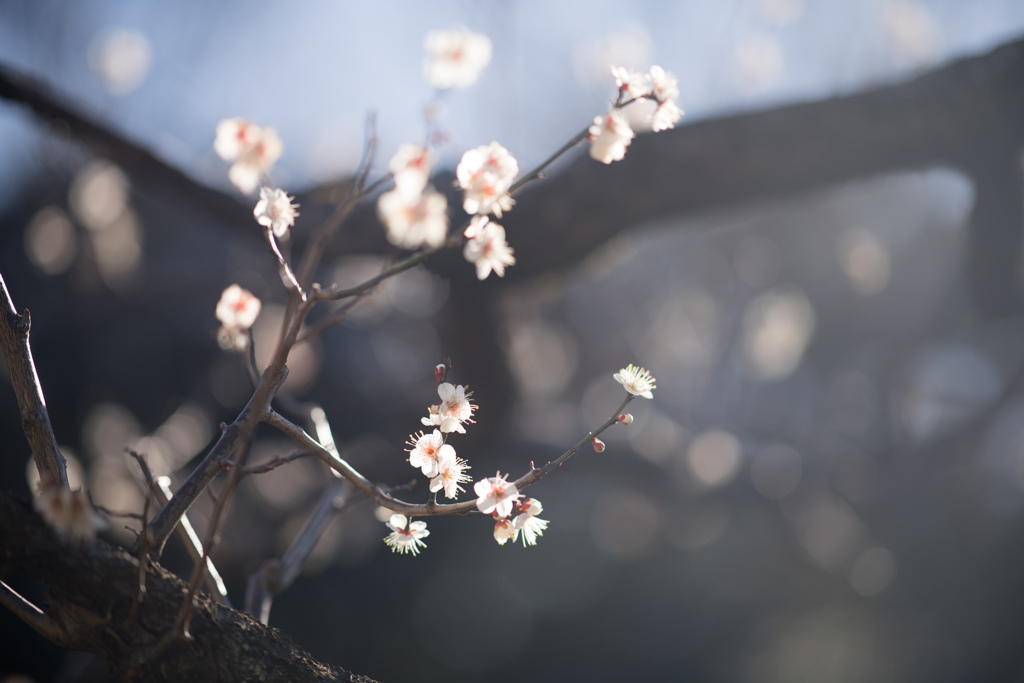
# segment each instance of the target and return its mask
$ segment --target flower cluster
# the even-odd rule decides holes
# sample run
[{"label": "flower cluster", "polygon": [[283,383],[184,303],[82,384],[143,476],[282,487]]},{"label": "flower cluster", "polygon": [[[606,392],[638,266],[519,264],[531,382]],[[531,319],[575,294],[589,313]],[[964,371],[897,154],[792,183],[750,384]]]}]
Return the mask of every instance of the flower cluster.
[{"label": "flower cluster", "polygon": [[517,160],[501,145],[496,141],[488,145],[479,147],[466,151],[456,169],[456,176],[459,187],[465,191],[463,207],[468,214],[486,214],[493,213],[500,218],[503,212],[511,209],[515,202],[508,193],[519,170]]},{"label": "flower cluster", "polygon": [[[543,509],[541,504],[537,499],[527,498],[520,500],[521,496],[515,484],[508,482],[506,476],[497,473],[495,477],[483,479],[474,485],[474,490],[478,497],[477,506],[482,513],[491,515],[495,520],[493,536],[500,545],[504,545],[510,539],[514,542],[522,534],[524,546],[536,544],[537,537],[541,536],[548,525],[548,521],[536,517]],[[508,519],[514,510],[517,514],[514,519]]]},{"label": "flower cluster", "polygon": [[268,173],[283,151],[283,145],[274,128],[263,128],[244,118],[237,117],[221,120],[217,126],[214,150],[225,161],[234,162],[229,171],[229,179],[242,193],[249,194],[255,191],[263,175]]},{"label": "flower cluster", "polygon": [[623,67],[612,67],[611,71],[619,91],[619,96],[614,108],[602,117],[596,117],[588,132],[591,143],[590,153],[591,157],[606,164],[623,159],[627,148],[635,135],[621,109],[625,105],[644,99],[655,100],[657,107],[650,117],[651,129],[656,132],[674,127],[684,113],[675,102],[679,95],[677,78],[655,64],[646,75]]},{"label": "flower cluster", "polygon": [[75,543],[91,543],[95,536],[96,531],[104,528],[104,519],[95,512],[83,491],[72,491],[62,487],[54,481],[45,484],[41,483],[38,494],[34,501],[36,509],[50,527],[54,529],[63,540]]},{"label": "flower cluster", "polygon": [[217,334],[218,344],[225,350],[243,351],[247,348],[248,342],[246,331],[251,328],[258,316],[261,309],[261,302],[255,295],[236,284],[233,284],[223,291],[216,308],[216,316],[222,325]]}]

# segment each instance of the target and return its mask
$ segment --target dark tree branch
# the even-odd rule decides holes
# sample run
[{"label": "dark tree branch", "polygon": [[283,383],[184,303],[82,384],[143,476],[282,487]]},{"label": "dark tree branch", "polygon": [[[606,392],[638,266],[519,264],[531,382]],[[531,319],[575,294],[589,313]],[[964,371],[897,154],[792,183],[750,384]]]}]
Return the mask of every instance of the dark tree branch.
[{"label": "dark tree branch", "polygon": [[153,647],[170,632],[188,586],[184,582],[154,562],[147,576],[147,600],[139,606],[135,623],[128,621],[137,583],[137,559],[99,539],[91,545],[76,548],[63,544],[26,502],[8,494],[0,492],[0,566],[36,578],[47,587],[45,614],[10,596],[14,592],[0,588],[0,600],[47,637],[64,646],[93,652],[107,661],[119,680],[156,681],[344,681],[372,683],[371,679],[316,661],[278,630],[264,626],[245,613],[222,606],[203,596],[196,597],[190,628],[194,640],[175,639],[159,652]]},{"label": "dark tree branch", "polygon": [[0,342],[20,410],[23,431],[29,443],[35,463],[41,479],[57,482],[64,488],[68,487],[65,458],[60,451],[52,428],[32,354],[29,339],[31,323],[29,310],[20,315],[16,311],[5,283],[0,273]]}]

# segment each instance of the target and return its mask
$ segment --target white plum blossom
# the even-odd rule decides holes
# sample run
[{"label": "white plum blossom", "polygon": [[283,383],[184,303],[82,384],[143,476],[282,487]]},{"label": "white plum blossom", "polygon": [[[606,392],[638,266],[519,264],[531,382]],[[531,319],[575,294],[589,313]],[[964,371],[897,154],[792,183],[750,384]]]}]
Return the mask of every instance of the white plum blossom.
[{"label": "white plum blossom", "polygon": [[517,508],[520,512],[513,521],[514,534],[513,541],[518,540],[519,534],[522,533],[524,546],[529,545],[536,545],[536,540],[547,528],[549,522],[536,517],[543,509],[539,500],[527,498],[517,503]]},{"label": "white plum blossom", "polygon": [[462,27],[452,29],[431,31],[426,37],[424,44],[426,55],[424,63],[424,76],[430,84],[439,89],[446,89],[454,87],[466,88],[476,81],[480,73],[491,60],[492,42],[487,36],[473,33]]},{"label": "white plum blossom", "polygon": [[263,187],[260,191],[260,198],[254,210],[254,216],[259,224],[271,229],[274,235],[279,238],[285,238],[289,233],[289,227],[294,226],[298,205],[292,203],[293,197],[289,197],[282,189]]},{"label": "white plum blossom", "polygon": [[443,402],[431,406],[427,417],[420,419],[425,426],[437,426],[443,434],[455,431],[465,433],[462,423],[473,423],[472,415],[477,406],[471,402],[465,386],[455,386],[447,382],[438,385],[438,393]]},{"label": "white plum blossom", "polygon": [[459,484],[471,482],[471,478],[463,471],[470,468],[466,461],[455,456],[454,449],[452,451],[442,454],[436,475],[431,480],[429,488],[432,493],[443,489],[447,498],[452,499],[456,498],[458,493],[466,490]]},{"label": "white plum blossom", "polygon": [[427,547],[421,539],[429,535],[425,521],[417,521],[410,523],[403,514],[393,514],[386,525],[393,531],[383,540],[395,552],[403,554],[408,552],[417,555],[421,547]]},{"label": "white plum blossom", "polygon": [[91,543],[95,536],[96,531],[104,527],[104,520],[93,509],[84,492],[80,490],[72,491],[64,488],[54,481],[46,484],[41,484],[34,503],[36,509],[50,527],[65,541],[76,543]]},{"label": "white plum blossom", "polygon": [[268,172],[283,152],[283,145],[274,128],[263,128],[243,118],[238,117],[222,120],[218,125],[214,148],[218,155],[226,161],[234,161],[229,171],[229,180],[245,194],[251,194],[259,184],[262,175]]},{"label": "white plum blossom", "polygon": [[453,447],[445,443],[442,433],[436,429],[430,434],[419,433],[411,435],[408,442],[409,448],[409,461],[412,466],[420,468],[424,475],[428,477],[436,477],[443,459],[448,458],[455,459],[456,455]]},{"label": "white plum blossom", "polygon": [[490,220],[489,216],[477,214],[472,217],[464,232],[464,237],[471,239],[477,235],[482,227],[486,225]]},{"label": "white plum blossom", "polygon": [[656,132],[674,127],[684,113],[675,102],[679,95],[678,82],[674,75],[656,65],[651,67],[648,77],[651,83],[651,96],[658,104],[656,111],[651,115],[652,131]]},{"label": "white plum blossom", "polygon": [[422,193],[428,183],[431,164],[432,151],[422,146],[408,143],[402,145],[389,162],[389,170],[393,175],[396,189],[413,196]]},{"label": "white plum blossom", "polygon": [[512,522],[505,518],[501,518],[496,521],[493,533],[495,539],[499,545],[503,545],[509,540],[514,538],[515,532]]},{"label": "white plum blossom", "polygon": [[590,155],[594,159],[606,164],[620,160],[624,157],[626,149],[635,136],[626,117],[621,111],[614,109],[603,116],[595,117],[594,123],[589,129],[589,138],[591,142]]},{"label": "white plum blossom", "polygon": [[467,229],[467,233],[472,230],[472,235],[464,246],[464,256],[467,261],[475,264],[478,280],[485,280],[493,270],[499,277],[503,277],[506,266],[512,266],[516,263],[512,248],[507,244],[505,231],[503,227],[483,217],[483,222],[474,226],[477,216]]},{"label": "white plum blossom", "polygon": [[250,292],[234,283],[223,291],[216,308],[216,317],[223,324],[217,333],[217,340],[220,347],[225,350],[244,351],[248,344],[248,338],[245,333],[254,323],[259,314],[261,307],[261,301]]},{"label": "white plum blossom", "polygon": [[495,141],[488,145],[475,148],[465,152],[456,170],[456,175],[459,186],[465,191],[464,204],[465,211],[470,214],[486,214],[493,213],[499,217],[514,206],[514,201],[508,193],[519,171],[518,163],[508,150]]},{"label": "white plum blossom", "polygon": [[497,472],[495,477],[487,478],[474,483],[474,491],[477,496],[477,507],[483,514],[492,514],[500,518],[506,517],[511,513],[513,505],[520,495],[515,484],[506,481],[506,477]]},{"label": "white plum blossom", "polygon": [[389,242],[399,247],[407,249],[416,249],[424,245],[436,247],[442,244],[446,238],[448,226],[447,201],[443,195],[429,188],[421,195],[411,195],[398,189],[382,194],[378,201],[378,214],[386,228],[386,235]]},{"label": "white plum blossom", "polygon": [[652,390],[656,388],[655,379],[648,371],[641,367],[636,367],[630,364],[625,368],[621,369],[620,372],[614,374],[613,377],[616,381],[622,384],[628,393],[649,399],[653,399]]},{"label": "white plum blossom", "polygon": [[623,67],[611,66],[611,72],[616,81],[616,86],[627,95],[626,100],[633,100],[646,97],[650,94],[651,89],[647,82],[646,76],[634,70]]},{"label": "white plum blossom", "polygon": [[224,326],[244,330],[250,328],[254,323],[261,309],[261,301],[247,290],[243,289],[237,284],[233,284],[223,291],[216,308],[216,317]]}]

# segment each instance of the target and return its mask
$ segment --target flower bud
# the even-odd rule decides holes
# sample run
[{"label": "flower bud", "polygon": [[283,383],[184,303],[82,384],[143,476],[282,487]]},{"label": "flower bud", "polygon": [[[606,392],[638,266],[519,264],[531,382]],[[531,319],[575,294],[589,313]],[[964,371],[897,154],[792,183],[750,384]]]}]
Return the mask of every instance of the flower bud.
[{"label": "flower bud", "polygon": [[633,420],[633,416],[629,413],[625,413],[618,415],[616,419],[623,425],[628,425],[632,424]]},{"label": "flower bud", "polygon": [[514,528],[512,522],[505,518],[497,520],[494,529],[494,538],[500,545],[504,545],[507,541],[511,539],[514,534]]},{"label": "flower bud", "polygon": [[605,452],[605,443],[596,437],[592,438],[592,444],[595,452],[600,453]]},{"label": "flower bud", "polygon": [[447,369],[446,364],[442,363],[435,366],[434,371],[435,379],[439,385],[446,380]]}]

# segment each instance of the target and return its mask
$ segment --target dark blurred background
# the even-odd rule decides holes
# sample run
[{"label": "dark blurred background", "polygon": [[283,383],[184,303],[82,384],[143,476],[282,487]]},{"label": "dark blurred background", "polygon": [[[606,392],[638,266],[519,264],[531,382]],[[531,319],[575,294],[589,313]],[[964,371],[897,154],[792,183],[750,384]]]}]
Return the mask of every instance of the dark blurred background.
[{"label": "dark blurred background", "polygon": [[[669,680],[829,683],[1024,680],[1024,320],[1017,273],[1003,283],[1008,303],[990,307],[975,279],[998,266],[973,251],[978,181],[961,168],[913,167],[766,199],[762,195],[674,218],[640,219],[566,267],[543,270],[522,257],[505,282],[476,283],[470,266],[453,254],[391,280],[357,307],[348,321],[292,355],[287,392],[323,405],[343,455],[374,481],[398,485],[414,478],[401,447],[436,396],[432,368],[451,355],[453,381],[475,390],[479,422],[452,442],[478,478],[553,458],[608,416],[623,396],[611,373],[631,362],[646,366],[659,380],[654,400],[633,402],[634,425],[610,429],[604,454],[585,452],[532,489],[552,523],[536,548],[496,546],[487,519],[430,519],[428,546],[418,558],[388,553],[372,504],[357,503],[334,520],[297,583],[275,601],[269,620],[317,657],[384,681]],[[422,106],[432,96],[420,70],[424,32],[460,23],[492,37],[495,57],[477,85],[446,98],[440,168],[452,168],[464,149],[498,139],[529,168],[605,109],[614,90],[606,65],[662,66],[679,76],[684,125],[906,81],[967,55],[985,53],[1024,34],[1024,6],[1014,0],[920,1],[729,0],[724,2],[306,3],[15,2],[0,5],[0,63],[40,80],[76,112],[152,153],[183,175],[173,182],[114,145],[88,144],[74,125],[46,124],[14,101],[0,102],[0,269],[18,308],[31,309],[34,354],[57,436],[69,460],[69,475],[109,509],[139,510],[142,498],[127,446],[145,454],[155,472],[181,481],[218,429],[244,405],[249,384],[240,358],[216,348],[214,307],[223,287],[237,281],[265,302],[255,333],[259,354],[270,353],[285,295],[246,199],[233,191],[211,145],[217,120],[238,114],[277,128],[286,148],[273,179],[304,203],[293,241],[298,249],[359,161],[366,112],[378,111],[379,171],[400,143],[423,138]],[[239,605],[249,573],[286,550],[331,477],[314,461],[301,460],[243,483],[214,558]],[[81,653],[63,652],[2,611],[1,680],[105,680],[102,666]],[[340,238],[319,279],[353,284],[376,273],[396,252],[365,232],[372,206]],[[0,486],[28,493],[31,470],[12,391],[0,392]],[[1010,148],[1004,183],[1019,204],[1000,225],[1019,245],[1020,151]],[[251,450],[253,463],[293,449],[269,429]],[[190,560],[174,538],[164,562],[184,574]],[[190,515],[201,530],[212,505],[204,497]],[[106,536],[123,543],[133,538],[115,519]],[[423,478],[406,498],[426,499]]]}]

